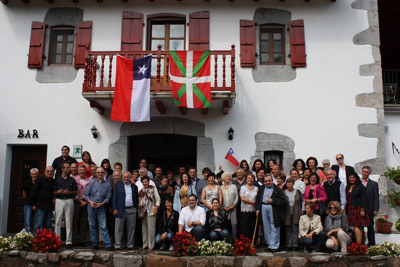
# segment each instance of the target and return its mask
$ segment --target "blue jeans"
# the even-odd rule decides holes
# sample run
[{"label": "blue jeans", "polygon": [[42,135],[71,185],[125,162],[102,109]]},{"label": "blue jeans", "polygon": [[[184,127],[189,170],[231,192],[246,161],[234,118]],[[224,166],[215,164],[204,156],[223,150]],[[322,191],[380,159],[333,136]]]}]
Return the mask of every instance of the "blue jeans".
[{"label": "blue jeans", "polygon": [[164,245],[168,246],[172,246],[172,238],[174,237],[175,233],[169,232],[168,232],[165,240],[163,242],[161,239],[161,235],[159,234],[157,234],[155,239],[155,243],[160,246]]},{"label": "blue jeans", "polygon": [[99,225],[99,226],[103,241],[105,244],[106,248],[111,247],[112,247],[111,240],[110,242],[110,237],[106,224],[106,210],[104,206],[95,209],[93,208],[88,204],[88,213],[91,239],[93,243],[93,246],[98,246],[99,242],[98,238],[97,225]]},{"label": "blue jeans", "polygon": [[53,217],[53,212],[51,211],[45,211],[37,208],[34,214],[34,222],[33,227],[34,235],[36,232],[38,228],[41,232],[43,228],[44,228],[48,230],[53,230],[51,221]]},{"label": "blue jeans", "polygon": [[212,231],[210,231],[209,237],[210,241],[224,240],[227,241],[229,237],[230,234],[228,230],[224,229],[220,232]]},{"label": "blue jeans", "polygon": [[270,205],[265,205],[263,204],[261,208],[261,212],[263,225],[264,237],[266,241],[269,248],[272,249],[278,249],[278,248],[280,244],[280,227],[275,227],[274,223],[272,206]]},{"label": "blue jeans", "polygon": [[190,232],[191,235],[195,237],[196,241],[198,242],[204,238],[205,238],[205,234],[204,227],[202,225],[198,225],[194,227]]},{"label": "blue jeans", "polygon": [[305,237],[301,237],[299,240],[299,245],[303,245],[310,253],[312,251],[312,247],[314,244],[314,249],[318,252],[320,252],[323,244],[325,241],[327,237],[326,233],[322,231],[320,234],[314,234],[312,239],[309,239]]},{"label": "blue jeans", "polygon": [[32,219],[34,211],[32,210],[32,206],[30,205],[24,205],[24,228],[27,233],[31,232],[31,227]]}]

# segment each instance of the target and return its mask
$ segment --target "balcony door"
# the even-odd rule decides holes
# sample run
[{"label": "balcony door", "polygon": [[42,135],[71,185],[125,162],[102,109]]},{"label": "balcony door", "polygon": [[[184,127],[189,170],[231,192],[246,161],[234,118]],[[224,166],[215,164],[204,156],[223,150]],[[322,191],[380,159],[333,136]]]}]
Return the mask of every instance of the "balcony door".
[{"label": "balcony door", "polygon": [[148,169],[154,171],[155,167],[158,166],[162,167],[164,173],[168,170],[172,170],[176,175],[180,166],[186,166],[187,170],[191,166],[196,166],[197,158],[197,137],[173,134],[148,134],[144,135],[132,136],[129,138],[128,169],[131,170],[137,169],[141,158],[146,158],[148,163]]},{"label": "balcony door", "polygon": [[[158,15],[152,15],[148,16],[148,20],[147,45],[147,50],[157,51],[159,45],[161,46],[161,50],[167,51],[174,50],[185,50],[186,30],[186,17],[182,15],[176,14],[170,15],[172,14]],[[160,73],[161,81],[161,87],[166,87],[170,85],[166,83],[167,66],[166,57],[163,57],[161,61],[161,69]],[[157,74],[157,60],[154,54],[152,64],[152,87],[156,80]]]}]

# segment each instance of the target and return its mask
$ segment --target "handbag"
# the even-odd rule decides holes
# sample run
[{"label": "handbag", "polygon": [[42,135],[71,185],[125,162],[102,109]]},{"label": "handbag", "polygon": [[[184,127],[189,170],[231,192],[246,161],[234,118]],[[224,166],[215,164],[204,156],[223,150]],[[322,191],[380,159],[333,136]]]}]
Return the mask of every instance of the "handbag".
[{"label": "handbag", "polygon": [[[327,208],[327,204],[326,201],[319,201],[318,204],[319,209],[318,210],[319,215],[321,216],[326,213]],[[322,185],[318,186],[317,193],[317,199],[321,198],[320,197],[319,194],[320,196],[320,186]]]}]

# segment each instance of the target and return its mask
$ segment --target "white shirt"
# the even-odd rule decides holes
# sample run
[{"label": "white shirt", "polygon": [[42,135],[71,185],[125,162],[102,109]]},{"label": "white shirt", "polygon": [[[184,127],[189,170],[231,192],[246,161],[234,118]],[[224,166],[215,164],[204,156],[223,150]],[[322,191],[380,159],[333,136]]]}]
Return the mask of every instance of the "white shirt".
[{"label": "white shirt", "polygon": [[344,185],[346,188],[347,183],[346,170],[345,166],[344,168],[342,168],[339,166],[338,176],[340,180]]},{"label": "white shirt", "polygon": [[[143,188],[143,184],[141,182],[141,177],[139,177],[135,185],[138,187],[138,192]],[[149,184],[155,187],[157,186],[155,184],[150,178],[149,182],[150,180]]]},{"label": "white shirt", "polygon": [[128,185],[124,184],[125,192],[125,207],[129,207],[133,206],[133,203],[132,190],[130,182]]},{"label": "white shirt", "polygon": [[178,225],[183,225],[185,231],[189,232],[194,228],[193,224],[190,228],[187,224],[187,223],[195,221],[200,221],[202,226],[206,225],[205,224],[206,218],[206,214],[204,208],[197,206],[194,208],[193,213],[189,206],[188,206],[186,207],[185,207],[181,210],[178,223],[180,224]]},{"label": "white shirt", "polygon": [[293,187],[295,188],[293,189],[297,189],[302,193],[300,194],[304,195],[306,187],[305,183],[299,179],[298,178],[295,182]]}]

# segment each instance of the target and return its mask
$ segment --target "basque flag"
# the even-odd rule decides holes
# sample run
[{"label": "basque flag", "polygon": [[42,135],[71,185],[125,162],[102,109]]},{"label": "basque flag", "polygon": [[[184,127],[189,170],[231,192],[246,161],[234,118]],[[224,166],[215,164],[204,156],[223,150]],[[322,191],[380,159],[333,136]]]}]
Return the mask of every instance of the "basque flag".
[{"label": "basque flag", "polygon": [[232,148],[231,147],[225,157],[225,159],[226,159],[230,162],[237,167],[238,165],[239,167],[239,163],[234,154],[234,152]]},{"label": "basque flag", "polygon": [[152,56],[148,55],[143,58],[139,58],[134,60],[128,59],[121,56],[117,56],[116,80],[111,115],[111,120],[127,122],[133,122],[150,121],[150,91],[151,69],[151,62]]},{"label": "basque flag", "polygon": [[209,49],[205,51],[170,51],[169,55],[171,86],[172,88],[175,106],[189,108],[207,108],[211,107],[211,74],[210,69],[211,53]]}]

